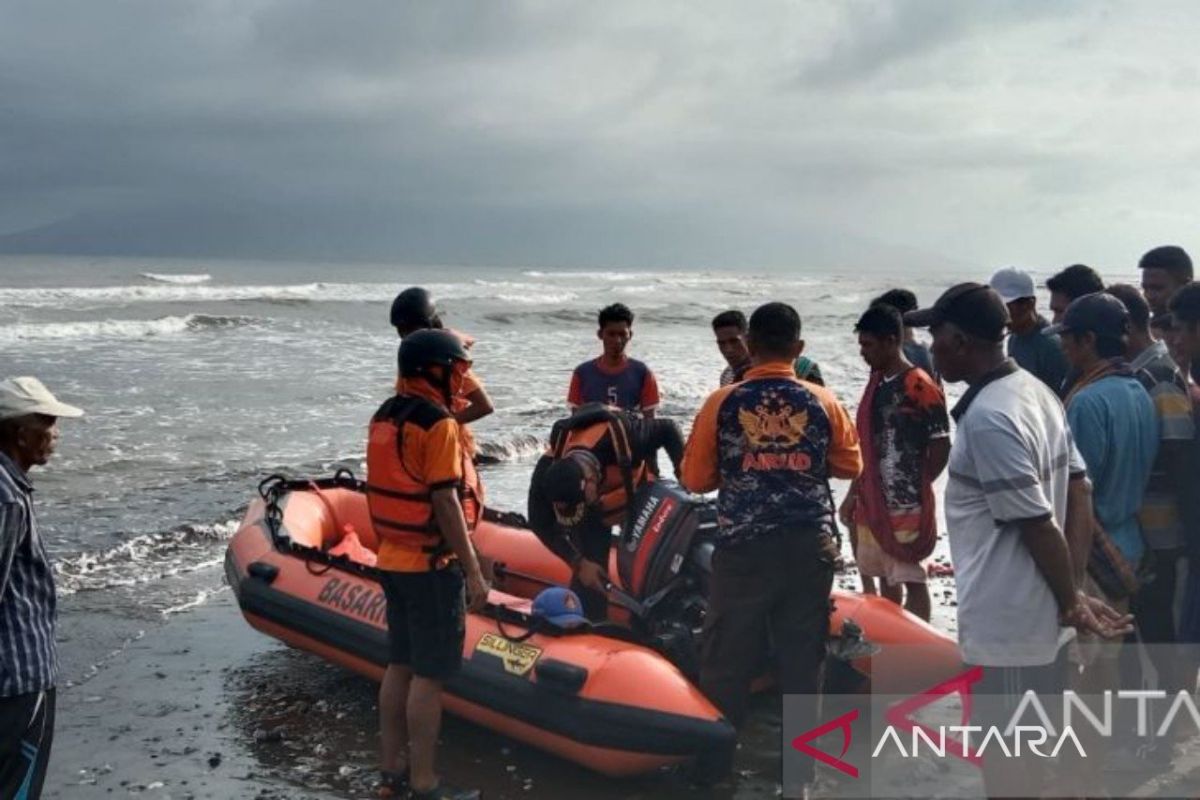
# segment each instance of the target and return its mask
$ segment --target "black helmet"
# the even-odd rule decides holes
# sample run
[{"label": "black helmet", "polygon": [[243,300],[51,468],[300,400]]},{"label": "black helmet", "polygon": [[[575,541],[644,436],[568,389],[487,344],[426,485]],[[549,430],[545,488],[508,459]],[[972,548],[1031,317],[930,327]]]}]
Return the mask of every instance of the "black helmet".
[{"label": "black helmet", "polygon": [[428,328],[433,326],[433,322],[436,312],[432,297],[428,291],[421,287],[411,287],[404,290],[397,295],[392,304],[390,314],[390,319],[392,327],[421,328]]},{"label": "black helmet", "polygon": [[427,368],[433,366],[450,366],[456,361],[471,362],[471,358],[457,336],[445,330],[428,329],[414,332],[404,337],[399,348],[399,372],[402,377],[423,377]]}]

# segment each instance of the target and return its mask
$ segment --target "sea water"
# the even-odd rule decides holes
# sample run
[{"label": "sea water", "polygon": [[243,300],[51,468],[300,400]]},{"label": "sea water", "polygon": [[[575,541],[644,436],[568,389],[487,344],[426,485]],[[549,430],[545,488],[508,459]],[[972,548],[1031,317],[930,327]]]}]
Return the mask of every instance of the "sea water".
[{"label": "sea water", "polygon": [[708,325],[713,315],[731,307],[748,312],[767,299],[793,302],[803,315],[806,352],[820,363],[828,384],[852,407],[867,378],[852,329],[871,296],[894,285],[906,285],[928,302],[953,279],[937,276],[737,270],[608,270],[173,261],[154,259],[7,258],[0,260],[0,374],[38,376],[60,397],[87,409],[84,420],[63,422],[60,447],[50,467],[36,473],[41,524],[58,565],[62,593],[138,585],[138,604],[164,609],[181,600],[171,581],[218,559],[259,479],[272,472],[322,476],[343,465],[361,473],[367,421],[393,387],[398,339],[388,323],[389,304],[399,289],[418,283],[433,291],[447,325],[475,336],[473,358],[497,411],[475,425],[490,502],[498,508],[522,510],[531,467],[553,422],[562,415],[572,367],[599,354],[595,314],[605,304],[623,301],[637,314],[629,354],[647,362],[657,375],[663,399],[660,414],[687,424],[724,367]]}]

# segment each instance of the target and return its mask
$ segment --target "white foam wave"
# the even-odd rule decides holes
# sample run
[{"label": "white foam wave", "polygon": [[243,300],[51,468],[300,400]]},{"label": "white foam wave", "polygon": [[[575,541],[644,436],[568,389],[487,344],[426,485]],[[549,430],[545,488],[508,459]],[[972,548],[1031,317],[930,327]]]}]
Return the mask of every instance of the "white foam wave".
[{"label": "white foam wave", "polygon": [[542,271],[532,270],[521,273],[526,277],[547,280],[556,280],[576,282],[583,281],[607,284],[618,283],[633,283],[667,285],[683,287],[700,287],[744,284],[756,280],[755,276],[743,274],[739,275],[720,275],[708,273],[677,271],[644,271],[636,272],[614,271]]},{"label": "white foam wave", "polygon": [[[227,584],[216,587],[198,590],[192,597],[181,603],[171,606],[160,611],[161,616],[166,617],[197,607],[205,603],[214,596],[230,588]],[[218,559],[213,561],[213,565],[221,563],[222,559]]]},{"label": "white foam wave", "polygon": [[220,561],[213,553],[233,536],[239,525],[235,519],[209,525],[185,525],[172,530],[134,537],[107,551],[89,552],[58,560],[55,564],[59,593],[63,594],[141,584],[205,568]]},{"label": "white foam wave", "polygon": [[522,272],[523,276],[532,278],[558,280],[586,280],[602,282],[649,281],[668,273],[642,272],[598,271],[545,271],[531,270]]},{"label": "white foam wave", "polygon": [[482,441],[478,448],[478,455],[480,463],[495,463],[521,461],[540,455],[544,450],[545,444],[540,438],[531,434],[519,434],[505,439]]},{"label": "white foam wave", "polygon": [[391,287],[376,285],[310,283],[284,286],[196,285],[165,284],[132,286],[49,288],[20,288],[0,289],[0,305],[20,307],[56,307],[76,308],[118,304],[243,301],[294,302],[329,300],[356,301],[385,301],[392,296]]},{"label": "white foam wave", "polygon": [[263,322],[252,317],[189,314],[180,316],[169,316],[147,320],[105,320],[56,323],[24,323],[0,326],[0,342],[19,342],[87,339],[133,339],[176,334],[213,328],[240,327]]},{"label": "white foam wave", "polygon": [[170,274],[147,272],[142,272],[139,276],[153,282],[177,285],[193,285],[205,283],[211,280],[211,275],[207,274]]},{"label": "white foam wave", "polygon": [[[88,308],[111,305],[126,305],[144,303],[187,303],[249,301],[276,303],[337,302],[390,302],[400,287],[390,283],[314,283],[279,285],[189,285],[172,283],[97,287],[0,288],[0,307],[46,308]],[[486,297],[492,295],[491,291],[461,284],[430,284],[426,287],[438,298]]]},{"label": "white foam wave", "polygon": [[[308,303],[331,302],[362,303],[389,303],[397,291],[397,285],[376,283],[317,283],[271,286],[261,285],[213,285],[162,283],[131,286],[85,287],[0,288],[0,307],[76,309],[149,303],[261,302],[272,303]],[[493,300],[522,305],[554,305],[576,300],[576,293],[561,286],[524,282],[473,282],[468,284],[431,284],[426,287],[440,300]]]},{"label": "white foam wave", "polygon": [[502,293],[495,296],[499,300],[512,304],[527,305],[556,305],[570,302],[577,299],[577,295],[572,292],[543,292],[534,294],[516,294]]}]

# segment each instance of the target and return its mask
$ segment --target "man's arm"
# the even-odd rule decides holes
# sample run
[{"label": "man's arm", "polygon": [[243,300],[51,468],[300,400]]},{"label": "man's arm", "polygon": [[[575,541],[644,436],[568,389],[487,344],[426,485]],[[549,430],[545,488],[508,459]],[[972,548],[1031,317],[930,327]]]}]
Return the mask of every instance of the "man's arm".
[{"label": "man's arm", "polygon": [[1133,632],[1132,615],[1121,614],[1101,600],[1076,589],[1071,568],[1071,558],[1065,540],[1050,516],[1042,518],[1018,521],[1023,543],[1054,594],[1062,623],[1110,639],[1121,637]]},{"label": "man's arm", "polygon": [[647,419],[654,419],[661,400],[656,377],[652,370],[647,367],[639,399],[639,404],[643,417]]},{"label": "man's arm", "polygon": [[932,481],[938,477],[947,467],[951,447],[949,414],[943,390],[923,371],[914,373],[910,372],[906,380],[915,375],[918,399],[936,396],[936,401],[919,400],[919,406],[924,409],[924,419],[926,424],[927,446],[925,456],[925,467],[928,479]]},{"label": "man's arm", "polygon": [[633,444],[635,459],[650,460],[658,449],[664,450],[670,459],[677,478],[679,479],[685,444],[682,432],[675,420],[647,418],[634,424],[636,440]]},{"label": "man's arm", "polygon": [[945,469],[948,463],[951,446],[951,438],[947,435],[931,439],[927,446],[925,457],[930,481],[935,480]]},{"label": "man's arm", "polygon": [[694,420],[690,435],[685,446],[680,468],[682,472],[679,476],[681,484],[692,493],[702,494],[719,488],[720,479],[717,450],[717,418],[720,405],[723,399],[730,392],[732,387],[718,390],[705,401]]},{"label": "man's arm", "polygon": [[440,533],[454,552],[467,574],[479,570],[479,562],[473,545],[468,537],[466,521],[459,500],[457,488],[453,486],[444,486],[431,491],[431,502]]},{"label": "man's arm", "polygon": [[829,448],[827,457],[831,476],[835,478],[848,479],[855,479],[861,474],[863,466],[861,450],[857,430],[848,413],[832,392],[823,387],[814,390],[810,387],[825,410],[831,425]]},{"label": "man's arm", "polygon": [[488,587],[473,545],[468,536],[466,522],[459,499],[457,487],[451,486],[443,486],[432,490],[431,495],[432,510],[442,536],[458,558],[464,572],[468,607],[475,612],[486,604]]},{"label": "man's arm", "polygon": [[1071,476],[1068,488],[1067,510],[1065,524],[1065,532],[1072,568],[1072,574],[1076,587],[1081,588],[1084,583],[1087,565],[1090,555],[1095,525],[1091,484],[1085,473],[1078,473]]},{"label": "man's arm", "polygon": [[453,415],[459,424],[468,424],[494,413],[494,407],[485,389],[481,386],[464,397],[470,403]]},{"label": "man's arm", "polygon": [[569,411],[574,412],[584,402],[582,394],[582,389],[581,380],[578,366],[573,372],[568,389],[567,396],[567,404]]},{"label": "man's arm", "polygon": [[1050,515],[1036,519],[1017,521],[1023,542],[1054,595],[1061,615],[1067,613],[1076,604],[1076,590],[1071,565],[1071,557],[1065,539]]},{"label": "man's arm", "polygon": [[536,464],[530,483],[527,504],[527,518],[531,529],[542,543],[559,558],[569,564],[573,564],[579,559],[579,554],[573,543],[560,529],[550,501],[545,497],[542,485],[544,474],[554,461],[549,455],[543,455]]}]

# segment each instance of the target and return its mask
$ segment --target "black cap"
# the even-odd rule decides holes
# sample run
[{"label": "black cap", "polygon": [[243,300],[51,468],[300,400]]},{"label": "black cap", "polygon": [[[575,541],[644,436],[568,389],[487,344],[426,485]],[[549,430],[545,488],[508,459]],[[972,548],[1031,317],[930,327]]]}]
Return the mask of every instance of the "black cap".
[{"label": "black cap", "polygon": [[417,331],[404,337],[399,347],[398,358],[400,375],[404,377],[413,377],[422,375],[425,368],[432,366],[449,366],[456,361],[471,362],[472,360],[459,338],[448,331],[431,329]]},{"label": "black cap", "polygon": [[1105,292],[1096,292],[1076,299],[1068,306],[1060,323],[1047,327],[1044,332],[1048,334],[1058,334],[1066,332],[1078,334],[1088,332],[1094,333],[1099,338],[1119,339],[1128,333],[1130,315],[1124,304],[1117,298]]},{"label": "black cap", "polygon": [[904,316],[904,323],[911,327],[931,327],[945,322],[952,323],[965,332],[985,340],[998,342],[1003,339],[1009,316],[1007,306],[996,291],[983,284],[969,282],[956,285],[942,294],[932,307],[908,312]]},{"label": "black cap", "polygon": [[402,327],[425,328],[434,327],[434,320],[436,316],[435,306],[431,294],[425,289],[421,287],[410,287],[399,293],[393,301],[390,312],[390,319],[392,327]]}]

